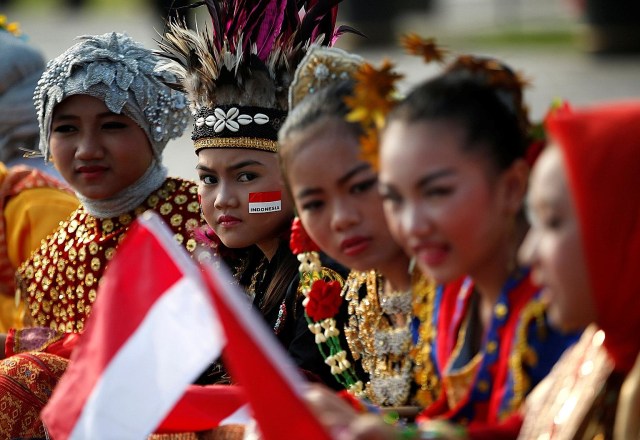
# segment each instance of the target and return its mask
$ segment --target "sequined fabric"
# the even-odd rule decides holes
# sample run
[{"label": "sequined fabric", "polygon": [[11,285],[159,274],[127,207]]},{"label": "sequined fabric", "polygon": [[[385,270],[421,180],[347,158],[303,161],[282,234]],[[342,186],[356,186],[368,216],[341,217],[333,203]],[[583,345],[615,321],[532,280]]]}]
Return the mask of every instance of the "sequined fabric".
[{"label": "sequined fabric", "polygon": [[603,331],[592,325],[584,331],[580,340],[564,354],[546,378],[531,394],[527,401],[526,416],[518,439],[542,439],[565,440],[609,439],[613,437],[613,426],[615,418],[615,409],[623,376],[617,376],[613,371],[613,363],[603,346],[605,335]]},{"label": "sequined fabric", "polygon": [[159,213],[174,233],[174,238],[190,252],[195,251],[196,243],[191,234],[194,228],[201,226],[202,222],[197,197],[197,187],[195,183],[169,177],[163,185],[149,196],[143,204],[134,210],[115,218],[97,219],[89,215],[82,207],[75,211],[71,216],[18,270],[19,288],[28,305],[33,325],[47,327],[63,332],[81,332],[96,296],[99,282],[105,269],[134,219],[146,210],[152,209]]}]

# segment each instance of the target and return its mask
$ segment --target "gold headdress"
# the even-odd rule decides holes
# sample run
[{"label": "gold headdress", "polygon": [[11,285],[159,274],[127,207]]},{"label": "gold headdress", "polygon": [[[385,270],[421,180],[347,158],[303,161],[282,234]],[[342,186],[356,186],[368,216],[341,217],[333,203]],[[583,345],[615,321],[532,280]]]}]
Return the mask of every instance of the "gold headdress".
[{"label": "gold headdress", "polygon": [[233,147],[277,151],[277,133],[286,116],[288,108],[288,90],[296,67],[311,43],[330,45],[344,32],[354,32],[350,27],[335,28],[338,0],[329,1],[263,0],[205,0],[197,5],[206,5],[212,20],[212,33],[191,30],[176,22],[170,23],[168,31],[160,43],[161,55],[168,60],[165,67],[177,75],[182,83],[171,85],[187,93],[195,120],[192,138],[196,149]]},{"label": "gold headdress", "polygon": [[296,70],[294,76],[289,92],[289,108],[292,109],[303,99],[308,95],[312,94],[329,84],[338,81],[349,79],[353,79],[354,74],[365,61],[359,56],[334,47],[329,48],[316,45],[309,48],[309,49]]}]

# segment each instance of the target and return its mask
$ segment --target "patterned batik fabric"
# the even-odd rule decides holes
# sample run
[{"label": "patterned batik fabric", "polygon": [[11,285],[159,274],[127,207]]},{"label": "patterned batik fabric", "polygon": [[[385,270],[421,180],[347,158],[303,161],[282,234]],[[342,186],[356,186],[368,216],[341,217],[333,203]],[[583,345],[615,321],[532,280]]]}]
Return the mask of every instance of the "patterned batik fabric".
[{"label": "patterned batik fabric", "polygon": [[59,379],[66,369],[68,361],[61,357],[47,353],[21,353],[0,361],[0,438],[44,438],[46,435],[39,416],[40,412],[48,400]]},{"label": "patterned batik fabric", "polygon": [[197,198],[197,183],[169,177],[160,188],[152,193],[145,202],[134,210],[114,218],[99,219],[92,216],[81,207],[71,214],[70,218],[60,226],[18,270],[19,288],[28,305],[32,325],[52,328],[61,332],[81,332],[97,295],[98,285],[106,266],[113,256],[135,218],[147,210],[154,210],[159,214],[173,232],[174,238],[190,252],[196,250],[196,242],[191,232],[203,223]]}]

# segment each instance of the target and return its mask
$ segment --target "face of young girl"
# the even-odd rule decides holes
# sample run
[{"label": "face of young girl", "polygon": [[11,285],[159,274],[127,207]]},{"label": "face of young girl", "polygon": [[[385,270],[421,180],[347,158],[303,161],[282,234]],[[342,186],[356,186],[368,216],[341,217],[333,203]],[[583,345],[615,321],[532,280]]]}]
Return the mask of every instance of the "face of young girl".
[{"label": "face of young girl", "polygon": [[292,204],[284,189],[279,167],[277,154],[264,151],[240,148],[202,149],[198,155],[199,192],[203,213],[207,222],[214,230],[226,247],[233,248],[241,248],[256,245],[264,250],[278,241],[278,236],[292,219]]},{"label": "face of young girl", "polygon": [[50,148],[53,162],[63,178],[78,192],[84,196],[93,199],[105,199],[114,196],[138,180],[150,166],[153,156],[151,145],[144,131],[131,119],[125,115],[112,113],[100,99],[86,95],[74,95],[67,98],[54,108],[51,125]]},{"label": "face of young girl", "polygon": [[385,221],[380,197],[377,191],[377,175],[369,163],[360,158],[358,139],[345,128],[343,121],[331,121],[312,133],[293,141],[304,142],[304,147],[290,157],[287,164],[287,177],[299,216],[307,232],[320,248],[331,257],[347,267],[358,270],[378,268],[399,255],[402,251],[393,241]]},{"label": "face of young girl", "polygon": [[494,265],[495,256],[504,252],[518,206],[514,197],[507,189],[507,178],[492,170],[489,162],[478,154],[466,152],[462,149],[464,138],[457,123],[440,121],[422,121],[411,123],[392,121],[383,134],[381,149],[380,190],[384,200],[384,209],[391,232],[408,254],[414,256],[419,267],[440,283],[446,283],[465,275],[473,277],[481,276]]},{"label": "face of young girl", "polygon": [[544,297],[548,303],[548,315],[551,322],[557,327],[565,331],[579,330],[595,320],[596,316],[594,303],[590,293],[590,289],[580,233],[580,228],[567,182],[561,151],[555,147],[550,147],[540,157],[532,173],[528,198],[528,205],[531,228],[520,250],[520,260],[532,267],[533,280],[542,287]]}]

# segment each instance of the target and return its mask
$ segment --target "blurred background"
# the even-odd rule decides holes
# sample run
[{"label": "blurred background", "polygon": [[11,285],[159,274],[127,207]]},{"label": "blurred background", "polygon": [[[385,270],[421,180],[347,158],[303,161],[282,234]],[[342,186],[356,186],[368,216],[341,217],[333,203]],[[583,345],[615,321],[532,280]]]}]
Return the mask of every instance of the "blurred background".
[{"label": "blurred background", "polygon": [[[640,0],[343,0],[338,24],[351,24],[368,35],[367,39],[349,35],[339,41],[338,46],[359,53],[372,62],[378,63],[385,58],[391,59],[405,76],[400,86],[404,90],[439,71],[438,65],[425,65],[419,58],[404,55],[397,45],[398,37],[406,32],[416,32],[425,37],[435,36],[440,44],[454,52],[466,52],[499,57],[525,76],[531,83],[525,94],[533,119],[540,119],[554,99],[565,99],[576,106],[613,99],[640,97]],[[29,42],[42,51],[47,59],[54,57],[70,46],[77,35],[123,31],[153,49],[169,7],[185,5],[189,0],[84,0],[0,0],[0,14],[6,15],[10,21],[18,21]],[[195,158],[188,133],[182,138],[169,144],[165,154],[165,161],[172,175],[195,179]],[[198,17],[206,17],[206,11],[200,7]],[[193,14],[188,17],[193,24]]]}]

